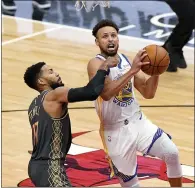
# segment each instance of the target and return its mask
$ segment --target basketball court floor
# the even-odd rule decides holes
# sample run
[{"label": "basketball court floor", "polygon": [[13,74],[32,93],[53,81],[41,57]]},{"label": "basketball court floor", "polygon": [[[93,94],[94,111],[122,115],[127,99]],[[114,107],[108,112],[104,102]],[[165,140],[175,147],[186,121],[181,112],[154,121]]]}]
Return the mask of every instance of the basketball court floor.
[{"label": "basketball court floor", "polygon": [[[53,67],[61,76],[65,84],[72,87],[84,86],[88,81],[87,72],[86,70],[88,61],[98,53],[98,49],[94,43],[94,39],[91,34],[91,28],[100,18],[92,22],[87,27],[83,20],[73,24],[69,17],[69,22],[59,16],[59,12],[69,15],[73,15],[73,6],[70,12],[66,6],[61,6],[59,10],[60,0],[55,2],[49,12],[45,14],[42,21],[35,21],[30,18],[31,12],[26,8],[22,14],[21,7],[18,7],[23,4],[17,2],[18,8],[17,17],[7,16],[2,16],[2,187],[15,187],[19,182],[23,181],[19,186],[28,186],[32,185],[28,179],[28,164],[32,148],[31,135],[31,129],[28,121],[27,110],[29,105],[32,100],[38,93],[30,89],[24,84],[23,77],[26,68],[36,62],[44,61]],[[136,95],[143,111],[147,116],[151,120],[165,131],[171,135],[179,150],[184,177],[184,187],[194,187],[194,73],[194,43],[191,39],[184,49],[184,52],[188,65],[187,69],[180,69],[175,73],[170,73],[166,72],[160,76],[160,80],[157,92],[155,98],[151,100],[146,100],[136,91]],[[82,102],[69,105],[69,111],[72,123],[73,142],[66,161],[67,173],[74,186],[119,186],[117,179],[109,180],[108,175],[108,166],[104,157],[103,148],[99,135],[99,121],[95,111],[93,102]],[[132,60],[138,50],[150,44],[162,44],[166,37],[159,38],[161,34],[144,36],[147,33],[155,31],[157,26],[154,26],[148,16],[148,12],[153,11],[158,17],[153,19],[153,23],[160,24],[162,14],[173,14],[168,7],[164,6],[163,11],[159,13],[149,9],[138,14],[132,13],[133,20],[144,20],[149,19],[150,24],[150,28],[147,32],[140,29],[145,24],[142,22],[132,22],[121,26],[120,45],[120,52],[124,53]],[[169,185],[166,179],[166,171],[162,162],[158,159],[147,157],[142,157],[138,152],[138,176],[140,180],[140,185],[144,187],[168,187]],[[171,15],[172,21],[165,22],[163,26],[167,25],[166,33],[172,30],[172,25],[176,23]],[[130,17],[129,12],[125,8],[125,3],[121,8],[126,17]],[[147,15],[146,17],[135,17],[141,14]],[[118,23],[117,17],[113,17]],[[67,12],[61,11],[66,8]],[[105,9],[100,8],[101,12]],[[82,18],[78,16],[77,19]]]}]

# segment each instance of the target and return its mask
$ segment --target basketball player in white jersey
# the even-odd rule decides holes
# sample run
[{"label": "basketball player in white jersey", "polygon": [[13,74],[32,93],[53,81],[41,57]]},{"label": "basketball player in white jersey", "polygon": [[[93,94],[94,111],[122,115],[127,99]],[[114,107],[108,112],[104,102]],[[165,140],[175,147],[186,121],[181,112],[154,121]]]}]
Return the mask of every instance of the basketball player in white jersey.
[{"label": "basketball player in white jersey", "polygon": [[137,159],[136,152],[138,151],[146,155],[156,156],[166,162],[167,168],[167,174],[169,181],[171,187],[182,187],[182,174],[178,151],[177,147],[172,141],[170,136],[164,132],[150,121],[146,117],[141,110],[134,94],[134,87],[147,99],[152,99],[155,95],[158,86],[159,76],[155,76],[147,77],[141,70],[141,66],[145,64],[141,60],[148,54],[143,50],[139,51],[131,63],[125,55],[118,53],[119,42],[118,33],[119,30],[117,26],[114,22],[107,20],[101,20],[93,29],[93,34],[95,37],[95,42],[101,52],[94,58],[89,61],[88,66],[88,71],[89,79],[93,78],[101,64],[110,56],[118,56],[119,60],[117,67],[110,68],[110,72],[105,80],[104,87],[100,97],[95,102],[96,110],[101,122],[100,129],[100,133],[111,169],[111,176],[116,174],[122,187],[139,187],[139,184],[137,174]]}]

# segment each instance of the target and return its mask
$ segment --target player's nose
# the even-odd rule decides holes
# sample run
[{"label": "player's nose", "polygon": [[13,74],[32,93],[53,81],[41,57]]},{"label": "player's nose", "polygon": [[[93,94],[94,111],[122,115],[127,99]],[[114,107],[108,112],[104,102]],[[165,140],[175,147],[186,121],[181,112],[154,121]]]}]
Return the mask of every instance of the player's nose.
[{"label": "player's nose", "polygon": [[108,37],[108,41],[110,42],[114,40],[113,39],[111,35]]}]

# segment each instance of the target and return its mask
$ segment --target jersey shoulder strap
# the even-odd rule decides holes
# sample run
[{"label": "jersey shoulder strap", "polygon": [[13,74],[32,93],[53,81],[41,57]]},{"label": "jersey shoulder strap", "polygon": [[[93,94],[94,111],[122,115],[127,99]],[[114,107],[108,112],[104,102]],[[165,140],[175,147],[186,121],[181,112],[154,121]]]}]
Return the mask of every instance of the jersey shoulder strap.
[{"label": "jersey shoulder strap", "polygon": [[98,54],[94,57],[105,61],[106,59],[103,55],[99,54]]}]

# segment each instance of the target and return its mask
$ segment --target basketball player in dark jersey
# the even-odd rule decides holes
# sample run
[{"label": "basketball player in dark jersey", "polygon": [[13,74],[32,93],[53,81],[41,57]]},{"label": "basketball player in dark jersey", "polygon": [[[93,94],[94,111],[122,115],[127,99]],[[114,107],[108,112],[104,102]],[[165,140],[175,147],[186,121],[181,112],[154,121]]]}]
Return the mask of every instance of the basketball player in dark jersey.
[{"label": "basketball player in dark jersey", "polygon": [[105,78],[108,73],[109,67],[113,67],[117,65],[118,61],[117,57],[111,57],[101,66],[93,80],[90,81],[86,86],[78,88],[72,88],[70,89],[64,85],[58,73],[54,72],[54,70],[43,62],[36,63],[27,69],[24,75],[25,83],[31,88],[36,90],[41,93],[31,103],[28,111],[29,121],[32,128],[32,134],[33,150],[28,169],[28,174],[35,186],[40,187],[62,187],[71,186],[66,174],[64,166],[65,159],[70,147],[72,138],[71,135],[71,125],[67,106],[68,102],[87,101],[93,101],[99,96],[103,88]]}]

